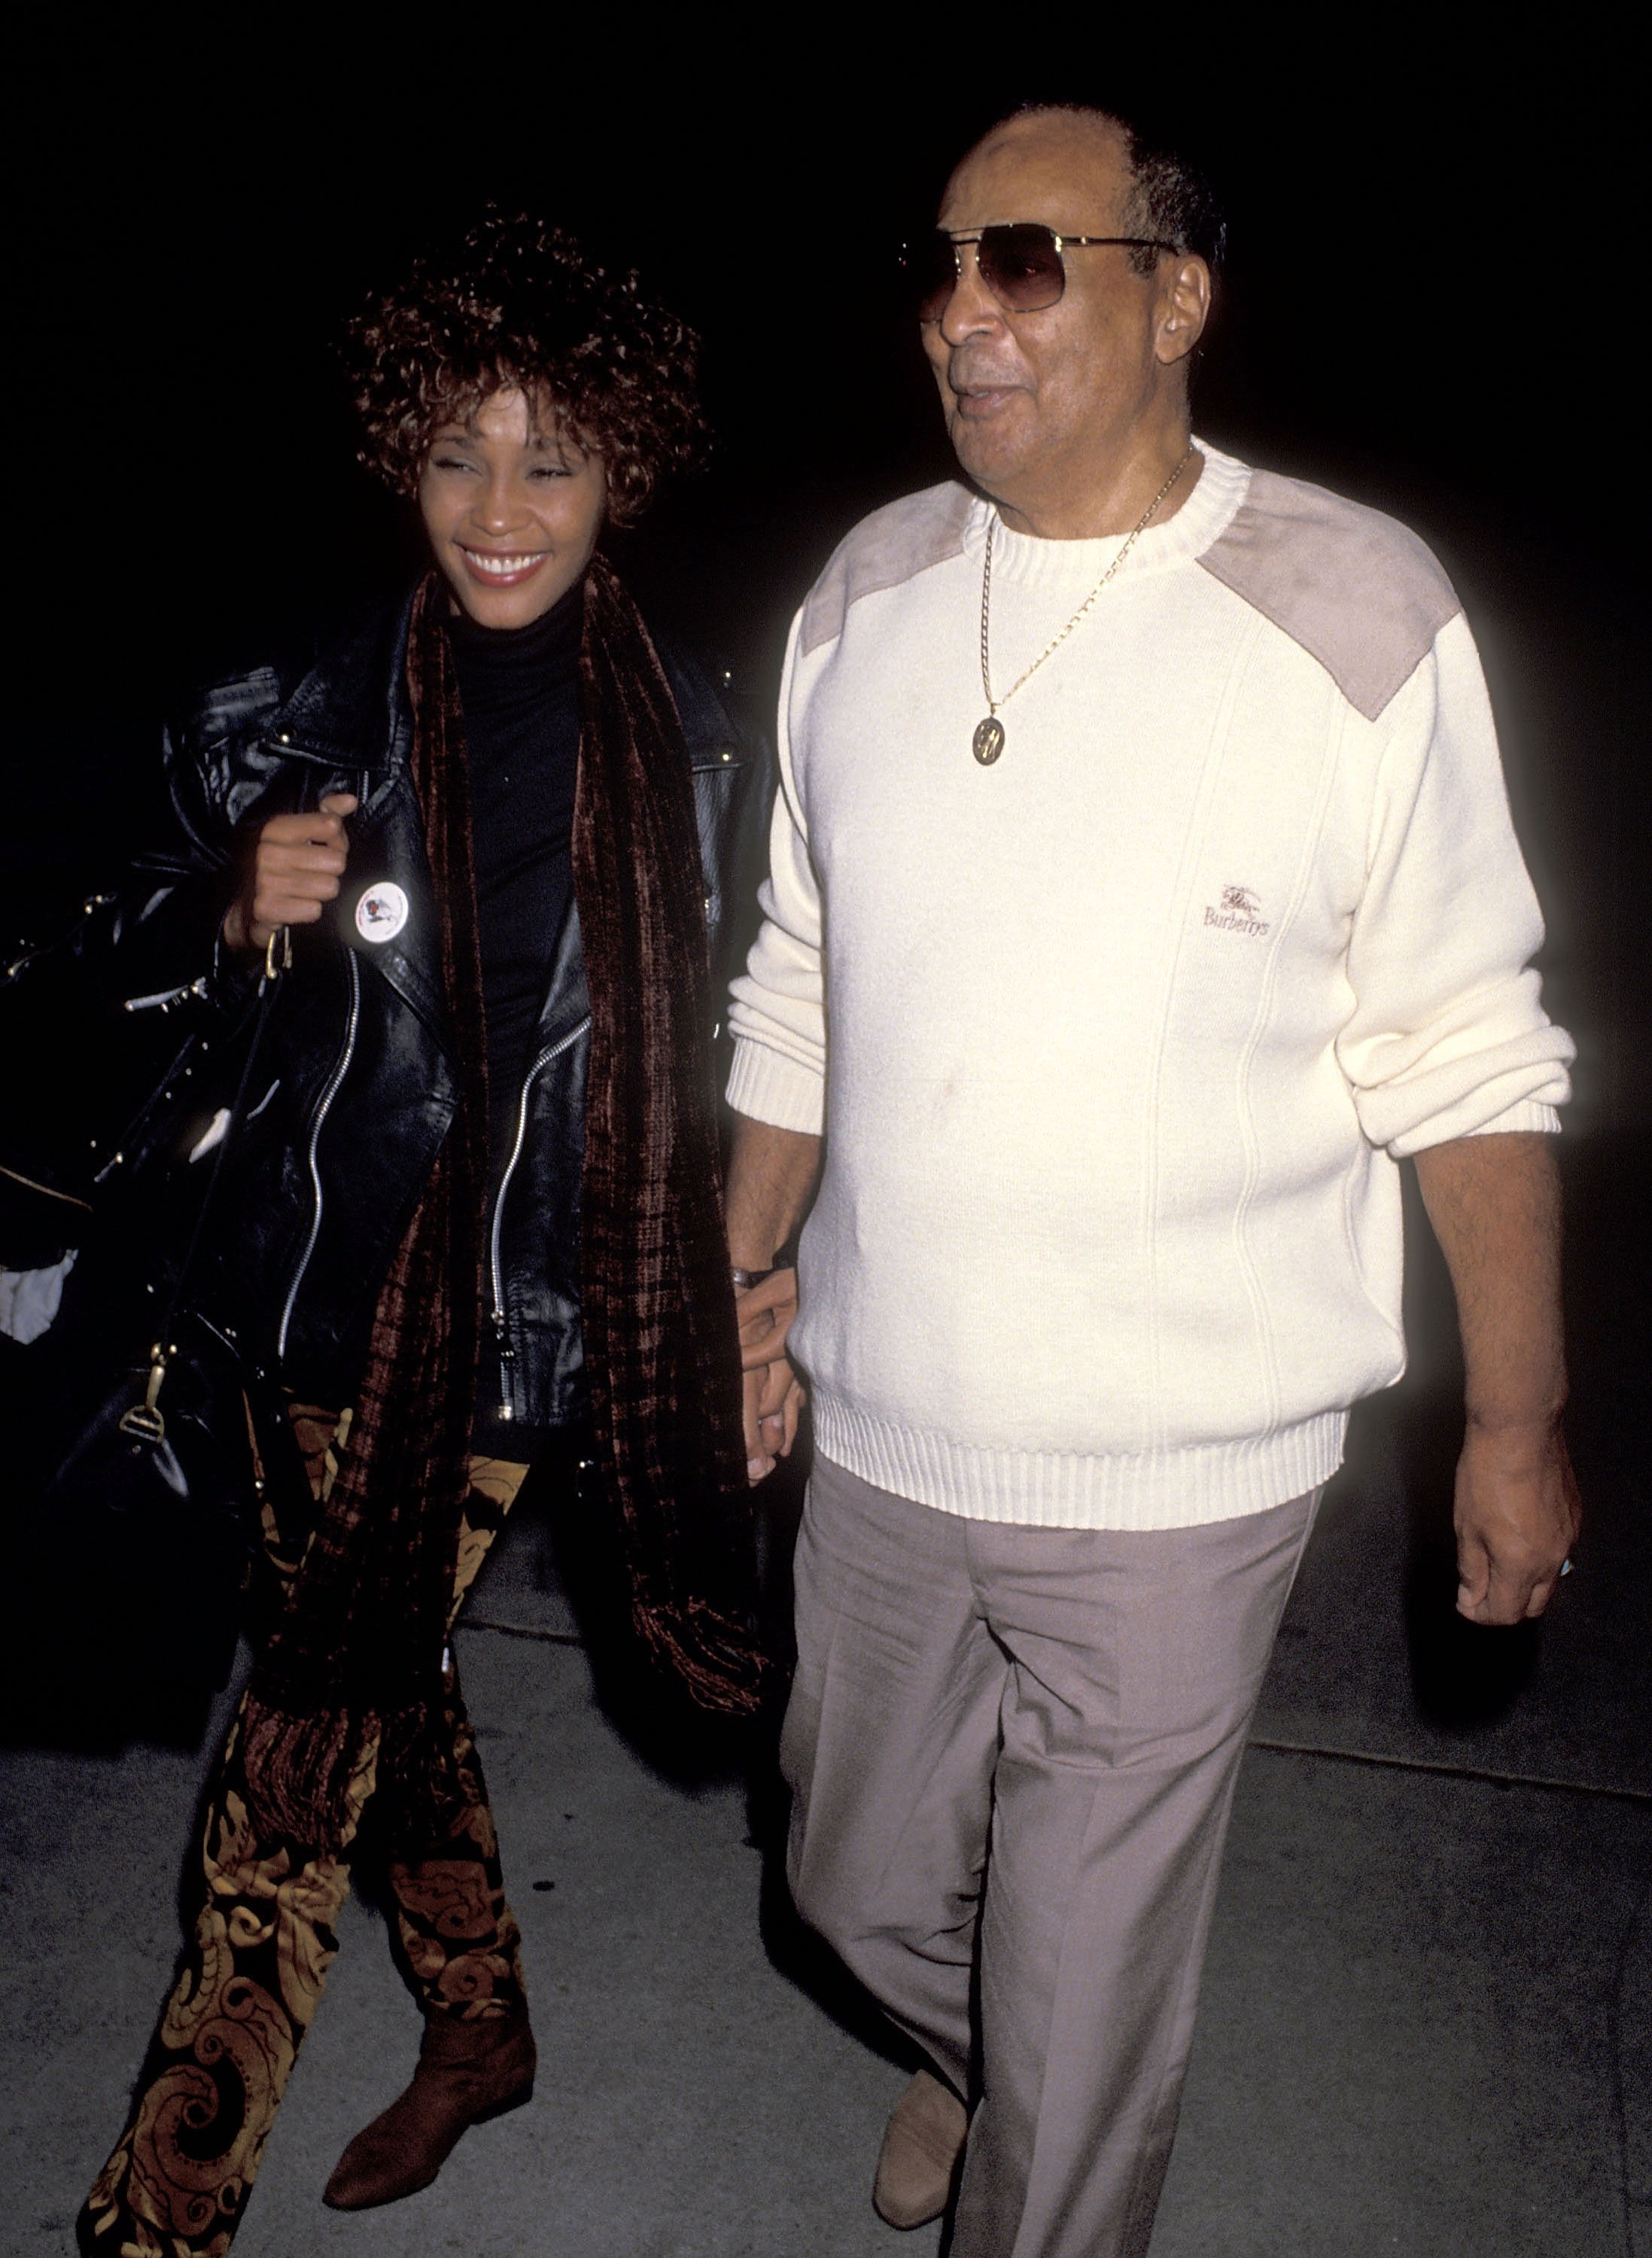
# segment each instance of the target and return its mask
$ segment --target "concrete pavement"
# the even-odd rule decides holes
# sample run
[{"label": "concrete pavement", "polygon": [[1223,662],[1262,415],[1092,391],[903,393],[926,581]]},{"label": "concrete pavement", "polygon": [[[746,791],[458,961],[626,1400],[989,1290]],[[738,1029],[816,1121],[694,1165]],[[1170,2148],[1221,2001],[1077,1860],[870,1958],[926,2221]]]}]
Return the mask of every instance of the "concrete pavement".
[{"label": "concrete pavement", "polygon": [[[1592,1610],[1617,1622],[1622,1601],[1580,1580],[1570,1622],[1557,1615],[1484,1715],[1428,1709],[1408,1650],[1407,1488],[1393,1433],[1379,1414],[1331,1497],[1291,1610],[1257,1733],[1253,1748],[1242,1782],[1183,2123],[1152,2258],[1617,2258],[1652,2254],[1652,1946],[1645,1909],[1652,1851],[1639,1647],[1613,1632],[1606,1678],[1592,1670]],[[898,2049],[791,1921],[760,1836],[772,1835],[776,1800],[741,1777],[736,1743],[669,1739],[647,1751],[600,1707],[544,1520],[515,1522],[476,1592],[458,1642],[527,1949],[542,2064],[533,2105],[468,2136],[433,2190],[386,2212],[341,2217],[321,2207],[319,2191],[344,2141],[406,2082],[418,2034],[372,1909],[351,1906],[331,1985],[272,2141],[237,2258],[356,2253],[477,2258],[931,2258],[939,2230],[895,2236],[871,2212],[867,2191],[883,2116],[904,2078]],[[73,2212],[114,2134],[172,1966],[177,1871],[216,1723],[187,1747],[143,1743],[99,1755],[17,1746],[0,1757],[0,1942],[7,1997],[4,2251],[34,2258],[67,2250]]]}]

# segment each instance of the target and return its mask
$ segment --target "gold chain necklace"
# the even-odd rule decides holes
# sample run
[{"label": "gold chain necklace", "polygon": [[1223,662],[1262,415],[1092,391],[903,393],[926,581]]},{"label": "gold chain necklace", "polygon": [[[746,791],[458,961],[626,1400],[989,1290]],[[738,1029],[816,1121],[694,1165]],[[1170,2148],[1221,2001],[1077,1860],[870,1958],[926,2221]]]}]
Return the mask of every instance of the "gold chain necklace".
[{"label": "gold chain necklace", "polygon": [[1065,641],[1091,609],[1188,465],[1195,451],[1191,444],[1159,491],[1093,590],[1067,623],[999,699],[993,699],[988,647],[993,546],[997,520],[996,511],[989,520],[986,543],[981,616],[981,657],[982,678],[989,712],[973,733],[972,748],[975,761],[984,767],[996,763],[1005,746],[1005,730],[998,713]]}]

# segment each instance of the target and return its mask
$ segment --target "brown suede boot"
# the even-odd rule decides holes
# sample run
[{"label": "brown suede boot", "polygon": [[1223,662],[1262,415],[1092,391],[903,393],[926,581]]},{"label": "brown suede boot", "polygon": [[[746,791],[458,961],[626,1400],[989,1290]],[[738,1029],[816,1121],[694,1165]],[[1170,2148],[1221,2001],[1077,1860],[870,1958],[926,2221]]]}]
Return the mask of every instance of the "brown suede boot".
[{"label": "brown suede boot", "polygon": [[327,2183],[323,2199],[330,2208],[358,2210],[392,2203],[430,2184],[463,2134],[471,2126],[521,2105],[531,2098],[537,2057],[525,2005],[507,2016],[465,2020],[444,2013],[428,2016],[415,2077],[395,2101],[349,2143]]},{"label": "brown suede boot", "polygon": [[913,2229],[940,2216],[949,2200],[969,2124],[967,2111],[953,2091],[926,2070],[918,2070],[897,2100],[887,2123],[875,2178],[873,2202],[879,2215],[891,2226]]}]

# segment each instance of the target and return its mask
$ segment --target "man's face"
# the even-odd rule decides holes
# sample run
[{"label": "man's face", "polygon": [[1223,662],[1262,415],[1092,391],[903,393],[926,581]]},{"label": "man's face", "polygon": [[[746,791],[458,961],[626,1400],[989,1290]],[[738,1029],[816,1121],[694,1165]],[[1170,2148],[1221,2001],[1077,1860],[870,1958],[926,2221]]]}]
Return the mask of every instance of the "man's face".
[{"label": "man's face", "polygon": [[[936,378],[953,444],[965,473],[1013,512],[1043,515],[1051,503],[1090,482],[1166,400],[1172,371],[1198,335],[1164,334],[1177,262],[1165,258],[1155,274],[1139,275],[1122,246],[1078,247],[1065,252],[1065,291],[1056,305],[1032,313],[1007,313],[984,286],[971,245],[962,245],[959,283],[938,319],[922,324],[923,341]],[[1131,183],[1123,138],[1113,128],[1071,117],[1012,119],[968,155],[948,182],[939,220],[948,231],[968,231],[994,224],[1040,222],[1063,236],[1139,234],[1129,208]]]},{"label": "man's face", "polygon": [[592,555],[606,511],[606,485],[603,460],[558,435],[554,421],[537,417],[522,391],[510,387],[490,395],[467,422],[441,427],[427,452],[418,489],[419,507],[436,560],[463,609],[479,625],[494,628],[520,628],[543,615],[578,579]]}]

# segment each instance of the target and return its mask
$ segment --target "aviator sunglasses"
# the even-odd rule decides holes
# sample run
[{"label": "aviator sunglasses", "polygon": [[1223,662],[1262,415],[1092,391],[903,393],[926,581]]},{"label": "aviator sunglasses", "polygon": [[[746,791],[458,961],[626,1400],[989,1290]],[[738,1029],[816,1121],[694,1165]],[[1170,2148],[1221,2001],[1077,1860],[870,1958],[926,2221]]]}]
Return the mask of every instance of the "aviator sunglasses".
[{"label": "aviator sunglasses", "polygon": [[1065,236],[1039,223],[998,224],[954,234],[941,229],[902,246],[901,261],[921,322],[938,320],[961,276],[960,245],[975,245],[980,277],[1000,307],[1010,312],[1034,312],[1053,307],[1063,295],[1066,280],[1064,252],[1070,248],[1110,245],[1173,251],[1176,245],[1162,239],[1118,236]]}]

